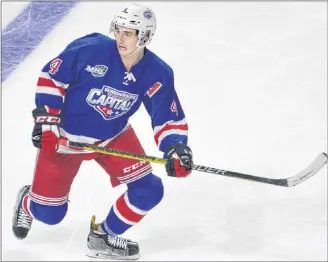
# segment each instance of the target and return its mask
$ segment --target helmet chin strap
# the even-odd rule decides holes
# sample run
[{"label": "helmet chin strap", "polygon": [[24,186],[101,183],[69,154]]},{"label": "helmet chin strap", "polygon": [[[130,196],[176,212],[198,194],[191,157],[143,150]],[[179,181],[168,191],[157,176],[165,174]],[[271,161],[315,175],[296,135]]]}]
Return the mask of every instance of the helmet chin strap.
[{"label": "helmet chin strap", "polygon": [[137,45],[137,49],[131,53],[126,55],[120,55],[125,58],[129,58],[130,57],[136,53],[145,46],[141,46]]}]

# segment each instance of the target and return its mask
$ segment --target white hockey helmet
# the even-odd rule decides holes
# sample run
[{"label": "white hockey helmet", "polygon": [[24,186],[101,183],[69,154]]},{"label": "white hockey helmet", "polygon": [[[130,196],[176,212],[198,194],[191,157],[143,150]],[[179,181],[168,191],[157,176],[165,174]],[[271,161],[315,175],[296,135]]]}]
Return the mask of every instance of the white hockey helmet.
[{"label": "white hockey helmet", "polygon": [[155,33],[156,29],[156,18],[154,13],[151,8],[137,4],[130,4],[125,6],[119,11],[115,14],[110,26],[110,33],[113,33],[116,25],[124,27],[131,29],[137,30],[138,33],[137,38],[138,39],[137,46],[140,48],[145,46],[150,43]]}]

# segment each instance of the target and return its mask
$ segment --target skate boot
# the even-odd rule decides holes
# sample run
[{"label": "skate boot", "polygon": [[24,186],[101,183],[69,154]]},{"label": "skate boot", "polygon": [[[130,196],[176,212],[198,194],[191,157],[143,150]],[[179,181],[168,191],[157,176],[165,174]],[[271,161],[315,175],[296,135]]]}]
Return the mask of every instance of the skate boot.
[{"label": "skate boot", "polygon": [[31,216],[26,213],[22,207],[23,203],[23,199],[28,193],[30,189],[30,185],[26,185],[21,188],[18,193],[14,209],[12,223],[12,227],[14,235],[19,239],[25,239],[31,227],[33,219]]},{"label": "skate boot", "polygon": [[89,257],[104,259],[127,260],[135,260],[140,258],[139,253],[139,247],[137,243],[117,236],[112,236],[106,233],[103,233],[100,227],[100,224],[95,224],[95,216],[93,216],[91,221],[90,232],[88,236],[87,242],[86,255]]}]

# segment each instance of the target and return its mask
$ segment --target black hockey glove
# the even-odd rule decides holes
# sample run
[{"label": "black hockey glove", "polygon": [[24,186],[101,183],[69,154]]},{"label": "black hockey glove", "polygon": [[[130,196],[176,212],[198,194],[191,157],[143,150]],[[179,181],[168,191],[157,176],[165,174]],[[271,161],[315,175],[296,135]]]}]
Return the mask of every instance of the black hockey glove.
[{"label": "black hockey glove", "polygon": [[166,153],[167,158],[166,169],[168,176],[181,178],[182,177],[186,177],[191,174],[191,170],[193,162],[192,157],[192,152],[190,148],[186,145],[182,143],[177,143],[177,144],[173,146],[169,146]]},{"label": "black hockey glove", "polygon": [[60,110],[54,109],[47,106],[40,106],[32,111],[33,118],[34,116],[35,123],[32,134],[32,141],[34,146],[43,150],[45,150],[50,153],[54,153],[57,149],[57,145],[59,137],[60,137],[59,130],[58,126],[60,122],[60,115],[59,117]]}]

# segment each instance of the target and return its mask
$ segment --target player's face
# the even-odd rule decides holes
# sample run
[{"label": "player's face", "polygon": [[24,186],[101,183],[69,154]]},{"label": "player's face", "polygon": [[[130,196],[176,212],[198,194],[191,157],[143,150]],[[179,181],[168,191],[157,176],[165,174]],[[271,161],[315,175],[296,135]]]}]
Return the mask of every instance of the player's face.
[{"label": "player's face", "polygon": [[124,55],[122,56],[128,55],[135,51],[137,48],[136,43],[137,45],[137,39],[136,30],[131,29],[119,26],[116,25],[115,28],[114,33],[117,43],[118,50],[120,55]]}]

